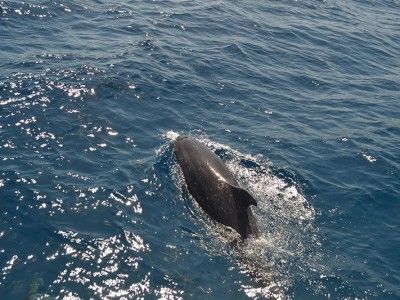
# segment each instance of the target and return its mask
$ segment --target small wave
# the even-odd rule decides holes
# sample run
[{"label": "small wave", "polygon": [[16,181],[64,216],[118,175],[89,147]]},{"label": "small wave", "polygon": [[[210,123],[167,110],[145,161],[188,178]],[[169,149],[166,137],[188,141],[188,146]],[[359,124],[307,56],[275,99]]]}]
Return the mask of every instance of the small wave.
[{"label": "small wave", "polygon": [[[254,286],[242,286],[243,291],[248,295],[279,298],[285,298],[284,293],[299,274],[295,269],[310,268],[316,269],[316,260],[319,242],[317,231],[313,224],[315,216],[315,210],[298,188],[294,179],[286,181],[275,174],[272,163],[259,155],[255,156],[244,154],[226,145],[215,142],[203,135],[195,135],[197,139],[204,143],[213,151],[222,158],[241,184],[253,194],[259,204],[254,210],[259,226],[261,237],[257,239],[248,239],[233,252],[227,250],[226,245],[233,245],[238,236],[234,231],[222,225],[213,223],[187,192],[185,187],[183,174],[176,163],[171,170],[178,189],[180,199],[186,204],[188,200],[192,203],[187,206],[195,222],[201,222],[206,228],[206,236],[200,240],[200,245],[205,248],[211,253],[219,255],[234,255],[240,272],[247,274],[254,280]],[[174,131],[169,131],[163,135],[169,141],[174,141],[180,134]],[[166,152],[167,147],[162,147]]]},{"label": "small wave", "polygon": [[164,134],[163,135],[166,139],[172,142],[176,140],[176,139],[180,134],[174,131],[169,131]]}]

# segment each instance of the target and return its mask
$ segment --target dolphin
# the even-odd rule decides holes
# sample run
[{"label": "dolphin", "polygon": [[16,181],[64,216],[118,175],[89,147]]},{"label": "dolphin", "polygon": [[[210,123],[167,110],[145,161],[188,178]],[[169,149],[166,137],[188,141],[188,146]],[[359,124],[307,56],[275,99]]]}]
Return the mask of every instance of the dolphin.
[{"label": "dolphin", "polygon": [[173,151],[176,158],[183,172],[186,184],[190,193],[201,207],[212,219],[237,231],[241,236],[243,240],[249,236],[256,237],[259,235],[256,221],[249,205],[253,205],[257,206],[255,199],[244,189],[240,187],[238,182],[222,160],[206,146],[194,138],[186,136],[179,136],[175,141]]}]

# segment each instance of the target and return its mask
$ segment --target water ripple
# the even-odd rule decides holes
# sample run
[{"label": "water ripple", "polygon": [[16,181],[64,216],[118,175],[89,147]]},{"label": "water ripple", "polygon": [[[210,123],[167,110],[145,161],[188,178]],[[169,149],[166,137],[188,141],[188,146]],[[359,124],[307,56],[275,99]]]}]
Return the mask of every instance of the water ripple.
[{"label": "water ripple", "polygon": [[[296,299],[325,298],[351,299],[356,298],[397,299],[399,295],[399,204],[400,190],[399,137],[400,133],[398,100],[400,65],[399,3],[395,1],[328,0],[247,2],[129,1],[118,3],[107,1],[2,1],[0,7],[0,209],[0,293],[8,299],[58,297],[82,299],[93,298],[259,298],[271,296]],[[225,160],[244,185],[261,199],[257,216],[264,236],[261,240],[249,243],[239,253],[232,250],[185,194],[171,150],[170,140],[179,133],[194,134]]]}]

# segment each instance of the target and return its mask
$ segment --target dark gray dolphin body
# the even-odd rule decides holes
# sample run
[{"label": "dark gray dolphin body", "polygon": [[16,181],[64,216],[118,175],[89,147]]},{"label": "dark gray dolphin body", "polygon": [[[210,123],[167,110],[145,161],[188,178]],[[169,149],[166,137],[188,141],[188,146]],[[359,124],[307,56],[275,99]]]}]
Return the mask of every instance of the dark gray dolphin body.
[{"label": "dark gray dolphin body", "polygon": [[173,151],[183,172],[186,184],[190,193],[206,213],[214,220],[234,229],[240,234],[243,239],[249,236],[258,236],[258,231],[255,219],[249,205],[258,205],[253,197],[245,190],[240,187],[237,181],[222,160],[202,143],[193,138],[184,136],[180,136],[176,139]]}]

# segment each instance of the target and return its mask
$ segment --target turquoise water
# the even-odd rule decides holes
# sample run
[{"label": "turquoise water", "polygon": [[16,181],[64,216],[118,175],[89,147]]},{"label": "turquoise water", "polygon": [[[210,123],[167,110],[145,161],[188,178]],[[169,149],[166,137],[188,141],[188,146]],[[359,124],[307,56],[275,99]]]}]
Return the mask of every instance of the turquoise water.
[{"label": "turquoise water", "polygon": [[[68,298],[72,299],[201,298],[263,298],[271,296],[286,299],[400,299],[400,92],[400,3],[396,1],[151,1],[0,1],[0,294],[2,299]],[[181,172],[173,156],[171,145],[178,134],[190,134],[204,142],[224,160],[243,186],[253,193],[259,204],[254,210],[261,232],[261,239],[248,241],[238,249],[231,246],[231,235],[208,220],[186,191]]]}]

